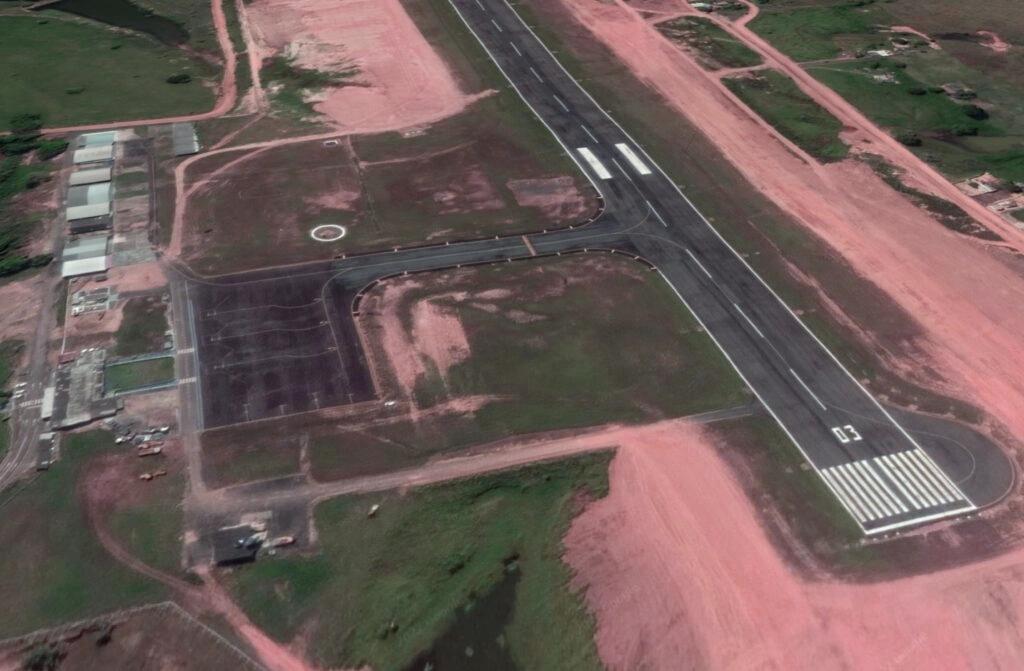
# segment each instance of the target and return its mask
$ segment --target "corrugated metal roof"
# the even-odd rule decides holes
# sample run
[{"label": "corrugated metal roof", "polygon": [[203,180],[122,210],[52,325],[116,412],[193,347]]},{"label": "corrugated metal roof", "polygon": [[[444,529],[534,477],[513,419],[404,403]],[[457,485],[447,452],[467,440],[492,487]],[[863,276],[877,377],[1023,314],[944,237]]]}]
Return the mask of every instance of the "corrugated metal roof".
[{"label": "corrugated metal roof", "polygon": [[198,153],[199,149],[198,140],[193,123],[188,122],[181,122],[172,124],[172,133],[173,149],[175,156],[183,156]]},{"label": "corrugated metal roof", "polygon": [[55,398],[55,387],[50,386],[45,388],[43,394],[40,406],[41,412],[41,419],[49,419],[53,414]]},{"label": "corrugated metal roof", "polygon": [[68,227],[73,235],[78,235],[108,229],[112,227],[112,215],[105,215],[103,216],[92,217],[68,222]]},{"label": "corrugated metal roof", "polygon": [[83,236],[69,243],[64,247],[61,258],[65,261],[106,255],[106,253],[110,236],[106,234],[101,235]]},{"label": "corrugated metal roof", "polygon": [[67,221],[72,221],[94,217],[98,217],[108,215],[111,210],[111,203],[107,201],[98,203],[75,206],[71,206],[67,208]]},{"label": "corrugated metal roof", "polygon": [[92,162],[113,160],[113,144],[107,144],[87,147],[79,149],[74,152],[73,161],[76,164],[88,163]]},{"label": "corrugated metal roof", "polygon": [[69,178],[69,186],[75,186],[111,181],[111,167],[101,167],[90,169],[80,170],[71,174]]},{"label": "corrugated metal roof", "polygon": [[89,258],[70,260],[62,263],[62,277],[64,278],[87,274],[97,273],[106,271],[109,266],[109,256],[98,256]]},{"label": "corrugated metal roof", "polygon": [[118,139],[118,132],[116,131],[101,131],[86,133],[79,136],[77,146],[80,147],[89,147],[99,145],[106,145],[115,143]]},{"label": "corrugated metal roof", "polygon": [[71,207],[85,205],[89,205],[111,201],[111,182],[102,182],[94,184],[73,186],[69,188],[67,198],[67,205]]}]

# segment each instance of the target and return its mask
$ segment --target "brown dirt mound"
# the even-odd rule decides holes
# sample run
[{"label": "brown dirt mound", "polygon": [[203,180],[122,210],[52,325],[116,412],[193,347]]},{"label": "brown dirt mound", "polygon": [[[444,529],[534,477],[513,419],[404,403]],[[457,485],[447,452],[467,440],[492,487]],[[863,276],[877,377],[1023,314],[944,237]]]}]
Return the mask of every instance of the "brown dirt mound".
[{"label": "brown dirt mound", "polygon": [[252,29],[263,56],[287,52],[302,67],[335,72],[355,64],[359,68],[358,85],[325,90],[313,107],[342,129],[361,132],[391,130],[434,122],[457,113],[479,97],[463,93],[446,65],[418,30],[399,0],[266,0],[249,6],[247,10],[252,20]]},{"label": "brown dirt mound", "polygon": [[1024,613],[1024,550],[987,562],[913,578],[866,585],[811,581],[795,574],[780,557],[758,523],[757,512],[702,427],[676,422],[637,429],[624,439],[611,467],[609,496],[594,503],[574,521],[565,540],[567,561],[577,573],[576,584],[586,589],[586,601],[597,618],[597,643],[602,658],[610,669],[726,668],[731,669],[965,668],[1018,669],[1024,664],[1024,639],[1017,624]]}]

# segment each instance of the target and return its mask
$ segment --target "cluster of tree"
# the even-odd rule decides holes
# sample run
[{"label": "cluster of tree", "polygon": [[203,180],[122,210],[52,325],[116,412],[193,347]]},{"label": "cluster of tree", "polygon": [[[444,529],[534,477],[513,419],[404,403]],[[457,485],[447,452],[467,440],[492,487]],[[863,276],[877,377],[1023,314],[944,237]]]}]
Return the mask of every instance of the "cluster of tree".
[{"label": "cluster of tree", "polygon": [[0,154],[7,156],[18,156],[34,151],[41,160],[48,160],[61,154],[68,148],[68,141],[61,139],[49,139],[43,138],[41,131],[43,124],[41,116],[37,114],[19,114],[10,119],[11,134],[0,138]]}]

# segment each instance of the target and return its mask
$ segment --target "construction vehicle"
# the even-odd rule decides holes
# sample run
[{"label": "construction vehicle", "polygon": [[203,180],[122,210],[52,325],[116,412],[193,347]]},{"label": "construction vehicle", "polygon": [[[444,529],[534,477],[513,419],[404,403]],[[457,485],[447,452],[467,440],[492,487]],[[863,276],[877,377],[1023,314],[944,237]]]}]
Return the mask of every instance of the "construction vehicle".
[{"label": "construction vehicle", "polygon": [[269,541],[266,545],[271,548],[275,548],[294,544],[296,539],[292,536],[280,536],[282,537],[277,537]]},{"label": "construction vehicle", "polygon": [[158,477],[167,475],[167,471],[163,469],[161,469],[151,472],[146,472],[139,475],[139,479],[143,481],[150,481]]},{"label": "construction vehicle", "polygon": [[162,453],[162,445],[149,445],[144,447],[140,447],[137,452],[137,456],[140,457],[154,456]]}]

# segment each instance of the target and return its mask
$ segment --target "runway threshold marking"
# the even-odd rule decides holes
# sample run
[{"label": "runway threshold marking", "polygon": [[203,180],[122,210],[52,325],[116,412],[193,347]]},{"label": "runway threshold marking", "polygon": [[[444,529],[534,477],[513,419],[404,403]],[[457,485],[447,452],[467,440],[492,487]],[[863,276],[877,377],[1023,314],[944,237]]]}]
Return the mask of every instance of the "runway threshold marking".
[{"label": "runway threshold marking", "polygon": [[799,376],[792,368],[788,368],[789,372],[811,397],[822,409],[827,411],[827,407],[810,388]]},{"label": "runway threshold marking", "polygon": [[577,151],[584,159],[601,180],[606,180],[612,179],[612,175],[603,164],[589,148],[584,147],[580,148],[577,148]]},{"label": "runway threshold marking", "polygon": [[532,243],[526,235],[523,235],[522,238],[523,241],[530,253],[534,257],[538,255],[536,250]]},{"label": "runway threshold marking", "polygon": [[616,143],[616,148],[639,174],[644,176],[652,174],[651,170],[627,144],[623,143]]}]

